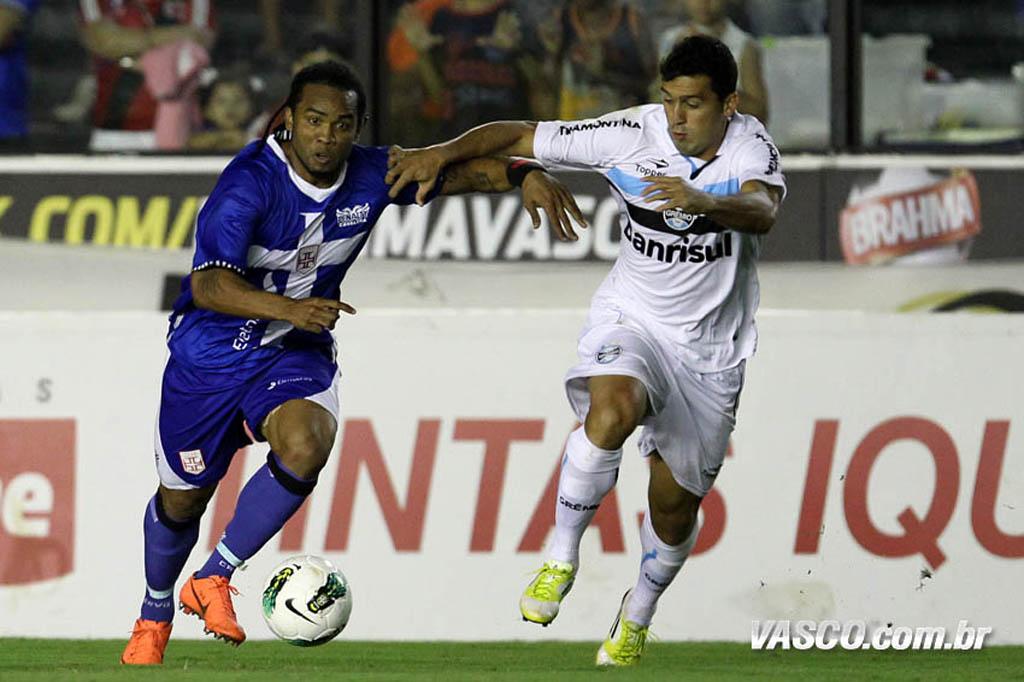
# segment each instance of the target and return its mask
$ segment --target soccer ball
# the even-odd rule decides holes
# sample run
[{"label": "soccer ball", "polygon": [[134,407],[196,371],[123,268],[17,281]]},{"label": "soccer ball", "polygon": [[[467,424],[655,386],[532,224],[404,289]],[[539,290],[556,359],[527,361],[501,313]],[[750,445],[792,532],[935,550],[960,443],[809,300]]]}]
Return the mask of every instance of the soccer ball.
[{"label": "soccer ball", "polygon": [[282,640],[297,646],[315,646],[326,643],[339,634],[348,622],[352,606],[351,590],[345,576],[332,564],[322,557],[306,555],[291,557],[276,567],[269,576],[263,591],[262,608],[265,621],[272,632]]}]

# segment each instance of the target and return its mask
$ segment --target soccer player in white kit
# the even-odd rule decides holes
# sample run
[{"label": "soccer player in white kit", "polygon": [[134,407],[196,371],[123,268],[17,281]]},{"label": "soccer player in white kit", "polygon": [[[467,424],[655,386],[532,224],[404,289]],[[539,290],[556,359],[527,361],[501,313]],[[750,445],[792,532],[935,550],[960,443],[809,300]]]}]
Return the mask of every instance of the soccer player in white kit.
[{"label": "soccer player in white kit", "polygon": [[[650,461],[648,510],[641,528],[642,557],[637,581],[623,598],[612,629],[596,654],[598,665],[630,665],[639,661],[658,599],[679,572],[698,535],[697,511],[720,470],[733,427],[747,359],[757,346],[754,313],[760,299],[755,264],[762,236],[773,226],[785,189],[778,150],[760,122],[737,112],[737,66],[728,48],[717,39],[696,35],[680,42],[660,64],[662,104],[647,104],[584,121],[499,122],[482,125],[447,143],[408,153],[391,165],[392,193],[416,180],[424,197],[440,169],[453,162],[493,153],[532,157],[550,167],[594,170],[606,177],[621,208],[622,237],[618,259],[595,295],[578,347],[579,363],[566,374],[567,396],[582,423],[569,438],[559,478],[555,531],[547,549],[547,560],[523,594],[519,604],[524,619],[544,625],[552,622],[578,571],[580,539],[604,496],[615,484],[625,439],[641,425],[640,450]],[[528,165],[514,172],[531,172]]]}]

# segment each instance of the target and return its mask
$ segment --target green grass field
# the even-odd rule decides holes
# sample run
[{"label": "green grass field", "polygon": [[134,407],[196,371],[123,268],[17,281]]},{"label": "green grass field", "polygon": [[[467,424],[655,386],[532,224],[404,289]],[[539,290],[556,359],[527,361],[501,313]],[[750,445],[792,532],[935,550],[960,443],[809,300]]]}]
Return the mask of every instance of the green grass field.
[{"label": "green grass field", "polygon": [[215,641],[171,641],[162,668],[128,668],[117,664],[123,641],[0,639],[0,681],[9,682],[20,680],[193,680],[207,682],[223,680],[382,680],[437,679],[452,682],[459,680],[592,680],[597,673],[619,680],[716,680],[739,679],[818,680],[853,679],[946,680],[995,680],[1024,679],[1024,647],[996,647],[972,652],[751,651],[749,645],[729,643],[651,643],[642,664],[635,669],[596,671],[593,662],[597,643],[388,643],[339,641],[316,649],[299,649],[280,642],[250,642],[236,649]]}]

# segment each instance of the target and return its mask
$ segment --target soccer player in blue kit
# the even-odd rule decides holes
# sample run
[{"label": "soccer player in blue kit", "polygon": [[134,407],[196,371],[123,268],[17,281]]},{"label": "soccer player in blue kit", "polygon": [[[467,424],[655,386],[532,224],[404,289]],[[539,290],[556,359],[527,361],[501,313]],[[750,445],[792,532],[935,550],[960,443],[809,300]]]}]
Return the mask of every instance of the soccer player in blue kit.
[{"label": "soccer player in blue kit", "polygon": [[[365,243],[374,224],[389,203],[410,204],[415,200],[415,186],[391,199],[385,179],[389,156],[402,155],[400,148],[368,147],[354,144],[366,117],[366,94],[358,78],[347,66],[328,61],[305,68],[294,77],[284,110],[285,134],[250,143],[226,168],[199,215],[192,272],[174,306],[167,339],[170,353],[164,372],[155,443],[159,488],[145,509],[144,524],[146,590],[140,614],[121,660],[125,664],[161,664],[171,630],[174,586],[199,535],[199,520],[237,449],[251,441],[246,431],[271,445],[267,461],[244,486],[223,536],[207,562],[187,579],[178,596],[182,610],[203,619],[207,632],[236,645],[246,640],[231,602],[231,573],[275,535],[309,495],[331,451],[337,428],[339,375],[331,331],[342,313],[355,314],[354,308],[339,300],[341,281]],[[450,166],[435,191],[418,199],[473,191],[502,192],[521,185],[524,204],[539,225],[537,207],[545,210],[558,237],[565,238],[571,216],[583,220],[568,190],[545,172],[500,158],[481,158]]]}]

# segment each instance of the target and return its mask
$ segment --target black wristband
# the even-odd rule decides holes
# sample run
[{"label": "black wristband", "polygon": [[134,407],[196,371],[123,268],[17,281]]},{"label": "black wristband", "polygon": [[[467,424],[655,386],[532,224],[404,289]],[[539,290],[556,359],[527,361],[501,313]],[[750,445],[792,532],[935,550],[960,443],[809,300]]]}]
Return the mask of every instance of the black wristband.
[{"label": "black wristband", "polygon": [[537,163],[529,160],[521,159],[515,159],[510,162],[506,168],[506,177],[509,183],[515,187],[521,187],[526,177],[530,172],[537,171],[545,171],[544,167]]}]

